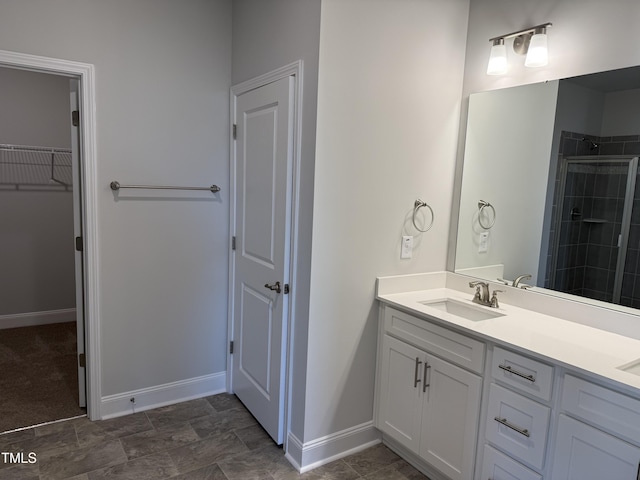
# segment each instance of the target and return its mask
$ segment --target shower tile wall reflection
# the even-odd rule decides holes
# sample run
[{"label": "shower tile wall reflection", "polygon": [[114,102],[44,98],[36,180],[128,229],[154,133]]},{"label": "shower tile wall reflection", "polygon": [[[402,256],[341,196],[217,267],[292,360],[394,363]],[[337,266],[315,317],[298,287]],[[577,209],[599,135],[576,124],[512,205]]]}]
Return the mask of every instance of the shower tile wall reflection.
[{"label": "shower tile wall reflection", "polygon": [[610,302],[613,300],[613,291],[618,253],[618,237],[620,233],[622,214],[626,190],[626,179],[628,168],[627,164],[594,163],[596,164],[570,164],[567,175],[560,232],[559,252],[556,273],[556,287],[565,292]]},{"label": "shower tile wall reflection", "polygon": [[[623,278],[617,280],[622,285],[621,294],[614,296],[614,287],[616,283],[617,268],[627,181],[629,161],[621,162],[604,157],[609,155],[634,154],[640,153],[640,136],[608,137],[597,137],[571,132],[562,132],[559,156],[559,166],[565,157],[600,156],[603,161],[580,161],[576,159],[566,164],[567,171],[564,186],[564,196],[560,198],[562,178],[559,167],[557,172],[553,214],[555,218],[561,208],[561,220],[553,219],[551,232],[547,274],[544,286],[556,290],[609,302],[614,302],[629,306],[640,307],[640,182],[637,183],[629,239]],[[557,248],[554,270],[554,248]]]}]

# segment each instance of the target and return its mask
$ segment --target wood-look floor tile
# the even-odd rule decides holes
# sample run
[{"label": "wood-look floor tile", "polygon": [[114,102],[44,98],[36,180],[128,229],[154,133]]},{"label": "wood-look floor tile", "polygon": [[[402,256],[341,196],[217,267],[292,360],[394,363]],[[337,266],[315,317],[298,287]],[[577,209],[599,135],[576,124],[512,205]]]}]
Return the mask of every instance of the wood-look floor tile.
[{"label": "wood-look floor tile", "polygon": [[192,443],[200,440],[200,438],[189,423],[184,423],[180,424],[174,424],[121,438],[120,440],[129,460],[148,455],[152,453],[168,450]]},{"label": "wood-look floor tile", "polygon": [[171,450],[169,452],[180,473],[188,472],[224,460],[240,453],[247,452],[247,448],[233,432],[227,432],[216,436],[210,437],[188,445]]},{"label": "wood-look floor tile", "polygon": [[216,411],[220,412],[234,408],[244,408],[244,406],[234,394],[222,393],[212,396],[206,397],[206,399]]},{"label": "wood-look floor tile", "polygon": [[93,471],[88,473],[88,480],[158,480],[170,478],[178,474],[177,469],[167,452],[157,453],[121,464]]},{"label": "wood-look floor tile", "polygon": [[359,475],[364,476],[375,472],[393,464],[401,458],[385,446],[381,444],[375,446],[345,458],[344,461],[358,473]]},{"label": "wood-look floor tile", "polygon": [[194,400],[158,408],[146,412],[147,416],[155,428],[177,423],[183,423],[201,417],[213,414],[215,411],[208,401],[203,398]]},{"label": "wood-look floor tile", "polygon": [[243,407],[241,408],[235,408],[198,418],[190,422],[193,428],[200,438],[206,438],[237,429],[252,426],[259,425],[254,417]]},{"label": "wood-look floor tile", "polygon": [[59,480],[95,470],[127,462],[127,458],[121,445],[119,440],[112,440],[96,445],[82,448],[50,457],[42,460],[38,460],[40,471],[41,480]]}]

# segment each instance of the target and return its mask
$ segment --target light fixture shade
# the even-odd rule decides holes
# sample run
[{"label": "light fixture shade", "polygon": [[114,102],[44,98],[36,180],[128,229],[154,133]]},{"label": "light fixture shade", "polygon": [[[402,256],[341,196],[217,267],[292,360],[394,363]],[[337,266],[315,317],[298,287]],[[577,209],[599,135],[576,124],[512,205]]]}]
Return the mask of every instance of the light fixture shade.
[{"label": "light fixture shade", "polygon": [[501,40],[500,43],[496,42],[493,44],[491,48],[489,61],[487,69],[487,75],[500,75],[506,73],[507,69],[507,56],[506,47],[504,44],[504,40]]},{"label": "light fixture shade", "polygon": [[525,67],[541,67],[547,65],[548,61],[547,36],[546,33],[536,33],[531,38],[527,55],[525,61]]}]

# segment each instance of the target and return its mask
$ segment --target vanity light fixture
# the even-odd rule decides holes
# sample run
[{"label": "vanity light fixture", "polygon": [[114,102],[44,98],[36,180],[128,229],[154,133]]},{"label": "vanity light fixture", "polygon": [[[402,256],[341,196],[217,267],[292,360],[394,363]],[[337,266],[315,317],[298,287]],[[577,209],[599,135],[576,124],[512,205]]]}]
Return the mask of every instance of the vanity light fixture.
[{"label": "vanity light fixture", "polygon": [[552,25],[550,22],[489,39],[492,44],[489,62],[487,70],[487,75],[498,75],[506,73],[507,69],[507,59],[505,43],[506,38],[514,38],[513,43],[513,49],[517,54],[526,55],[525,66],[530,67],[539,67],[547,65],[548,59],[547,38],[546,29]]}]

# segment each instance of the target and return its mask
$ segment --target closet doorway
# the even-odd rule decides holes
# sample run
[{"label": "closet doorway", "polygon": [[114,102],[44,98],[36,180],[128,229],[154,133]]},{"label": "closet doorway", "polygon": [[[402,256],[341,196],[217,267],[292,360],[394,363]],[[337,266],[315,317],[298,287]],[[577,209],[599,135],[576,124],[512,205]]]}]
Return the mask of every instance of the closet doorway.
[{"label": "closet doorway", "polygon": [[85,414],[86,403],[83,265],[82,246],[81,176],[79,155],[81,138],[78,113],[79,81],[74,77],[0,66],[0,236],[3,258],[0,276],[0,390],[4,393],[0,399],[0,432],[12,430]]}]

